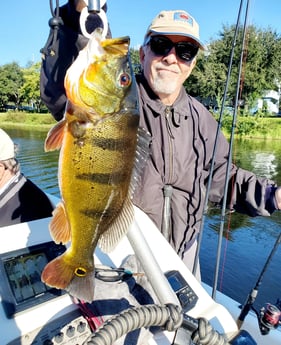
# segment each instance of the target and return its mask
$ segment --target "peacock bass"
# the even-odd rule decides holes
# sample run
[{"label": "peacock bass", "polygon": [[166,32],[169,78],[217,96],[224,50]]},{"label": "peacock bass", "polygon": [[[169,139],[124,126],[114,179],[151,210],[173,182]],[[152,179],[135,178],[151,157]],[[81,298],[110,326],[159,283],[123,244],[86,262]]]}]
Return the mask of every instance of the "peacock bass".
[{"label": "peacock bass", "polygon": [[54,211],[50,224],[50,232],[55,242],[60,243],[72,242],[66,252],[46,265],[42,273],[42,279],[47,285],[66,290],[72,295],[90,303],[94,297],[94,264],[93,253],[98,244],[103,251],[110,251],[127,231],[134,217],[130,193],[133,170],[136,158],[139,117],[136,86],[128,55],[129,37],[102,40],[100,32],[95,32],[87,45],[67,71],[65,79],[65,87],[68,101],[64,118],[49,131],[45,143],[45,151],[60,149],[59,166],[59,184],[62,201]]}]

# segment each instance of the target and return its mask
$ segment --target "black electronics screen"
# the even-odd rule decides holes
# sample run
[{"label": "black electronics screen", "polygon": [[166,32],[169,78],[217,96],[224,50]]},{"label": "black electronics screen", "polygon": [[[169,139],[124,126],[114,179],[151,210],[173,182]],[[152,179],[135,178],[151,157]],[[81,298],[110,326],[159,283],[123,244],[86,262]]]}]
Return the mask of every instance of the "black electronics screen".
[{"label": "black electronics screen", "polygon": [[169,282],[171,286],[174,291],[178,291],[183,288],[182,282],[180,281],[179,280],[176,276],[172,276],[170,277],[169,278]]},{"label": "black electronics screen", "polygon": [[178,292],[183,289],[188,285],[187,283],[182,276],[178,271],[173,270],[173,271],[166,272],[165,274],[172,288],[175,292]]},{"label": "black electronics screen", "polygon": [[21,257],[13,258],[8,260],[4,262],[4,266],[8,279],[10,286],[16,301],[18,303],[22,302],[28,299],[45,292],[50,289],[43,283],[41,281],[41,274],[44,267],[48,262],[47,258],[44,252],[36,254],[32,254]]},{"label": "black electronics screen", "polygon": [[38,245],[6,253],[0,255],[0,270],[1,280],[0,291],[3,305],[5,312],[8,317],[12,317],[16,313],[21,312],[53,298],[61,295],[62,291],[50,287],[44,284],[41,280],[41,274],[47,263],[57,256],[62,254],[65,250],[65,246],[56,244],[53,242],[48,242],[43,244]]}]

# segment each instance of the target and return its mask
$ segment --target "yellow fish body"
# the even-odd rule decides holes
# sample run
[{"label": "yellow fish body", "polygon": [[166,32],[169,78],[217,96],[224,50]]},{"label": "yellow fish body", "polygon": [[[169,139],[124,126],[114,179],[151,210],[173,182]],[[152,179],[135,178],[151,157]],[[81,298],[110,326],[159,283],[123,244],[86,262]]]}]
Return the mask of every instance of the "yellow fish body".
[{"label": "yellow fish body", "polygon": [[89,302],[94,299],[94,268],[93,253],[98,243],[103,251],[110,251],[127,231],[134,217],[133,208],[129,191],[135,159],[139,118],[136,87],[128,58],[129,37],[102,40],[99,34],[95,33],[87,46],[79,55],[68,71],[65,80],[65,85],[68,101],[64,119],[49,131],[45,144],[45,150],[60,149],[59,170],[59,183],[62,201],[55,210],[50,225],[50,231],[55,243],[66,243],[71,240],[70,246],[65,253],[47,264],[42,273],[42,281],[51,286],[69,291],[71,295]]}]

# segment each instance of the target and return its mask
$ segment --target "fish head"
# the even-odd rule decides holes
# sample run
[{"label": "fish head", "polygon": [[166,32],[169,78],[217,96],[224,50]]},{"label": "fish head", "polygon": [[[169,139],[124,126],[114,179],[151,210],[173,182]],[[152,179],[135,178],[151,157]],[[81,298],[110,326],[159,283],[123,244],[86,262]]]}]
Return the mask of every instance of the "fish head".
[{"label": "fish head", "polygon": [[97,119],[101,119],[110,115],[126,111],[130,111],[137,108],[137,95],[136,86],[129,56],[129,47],[130,39],[128,36],[119,38],[107,39],[102,39],[100,33],[95,31],[92,36],[87,45],[79,54],[77,58],[67,71],[65,82],[65,87],[67,96],[72,105],[84,109],[91,116]]}]

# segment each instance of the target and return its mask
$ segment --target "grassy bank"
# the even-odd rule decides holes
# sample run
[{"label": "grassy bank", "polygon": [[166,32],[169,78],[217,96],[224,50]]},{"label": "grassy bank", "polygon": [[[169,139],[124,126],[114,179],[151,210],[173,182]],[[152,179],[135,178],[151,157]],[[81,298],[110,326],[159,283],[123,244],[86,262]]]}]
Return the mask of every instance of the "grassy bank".
[{"label": "grassy bank", "polygon": [[[246,116],[238,116],[235,128],[235,133],[236,137],[241,138],[251,138],[264,139],[281,140],[281,117]],[[229,136],[232,130],[232,116],[223,116],[222,128],[227,137]]]},{"label": "grassy bank", "polygon": [[7,112],[3,113],[0,113],[0,126],[7,129],[12,128],[34,129],[39,130],[47,130],[53,126],[56,122],[53,117],[49,114],[42,114],[18,112]]},{"label": "grassy bank", "polygon": [[[237,137],[266,139],[277,140],[281,140],[281,117],[253,117],[255,116],[243,117],[239,116],[237,122],[235,132]],[[56,122],[50,114],[33,114],[21,112],[8,112],[4,113],[0,113],[0,125],[4,128],[24,128],[28,129],[30,128],[38,130],[47,130],[53,126]],[[222,129],[226,136],[228,137],[231,131],[232,123],[232,116],[225,116],[223,122]]]}]

